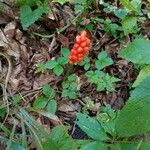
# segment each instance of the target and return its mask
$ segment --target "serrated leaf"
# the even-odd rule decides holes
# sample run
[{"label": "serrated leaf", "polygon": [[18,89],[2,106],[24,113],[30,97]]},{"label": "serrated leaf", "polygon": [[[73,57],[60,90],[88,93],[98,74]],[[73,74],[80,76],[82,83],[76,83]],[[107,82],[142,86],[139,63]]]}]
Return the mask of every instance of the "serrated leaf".
[{"label": "serrated leaf", "polygon": [[44,106],[46,106],[48,101],[47,100],[45,97],[41,96],[39,97],[34,101],[33,106],[35,109],[42,109],[46,107]]},{"label": "serrated leaf", "polygon": [[122,23],[123,30],[125,35],[127,35],[131,33],[136,33],[137,29],[137,17],[128,16],[124,18],[121,23]]},{"label": "serrated leaf", "polygon": [[127,137],[141,134],[145,134],[145,133],[150,131],[150,125],[149,127],[150,121],[150,99],[150,77],[147,77],[144,81],[140,83],[138,87],[132,92],[131,96],[124,107],[121,111],[116,121],[116,130],[118,134],[119,137]]},{"label": "serrated leaf", "polygon": [[64,70],[62,66],[58,64],[58,65],[55,66],[54,70],[53,70],[56,75],[58,76],[62,74]]},{"label": "serrated leaf", "polygon": [[57,104],[56,100],[50,100],[47,105],[47,111],[53,114],[55,114],[55,113],[57,109]]},{"label": "serrated leaf", "polygon": [[44,66],[46,69],[53,69],[58,63],[57,64],[56,60],[51,60],[47,62]]},{"label": "serrated leaf", "polygon": [[43,13],[47,12],[47,8],[43,6],[36,8],[38,9],[32,10],[30,6],[26,5],[25,5],[21,7],[20,12],[20,16],[21,22],[23,29],[27,29],[27,28],[41,17]]},{"label": "serrated leaf", "polygon": [[107,66],[114,64],[113,63],[112,59],[108,57],[107,52],[105,51],[101,51],[103,52],[99,53],[98,58],[98,60],[96,60],[96,67],[99,71],[100,70],[106,67]]},{"label": "serrated leaf", "polygon": [[150,40],[142,39],[143,38],[139,38],[137,39],[136,39],[132,42],[125,48],[120,51],[119,54],[119,55],[125,59],[127,59],[127,60],[137,64],[150,64]]},{"label": "serrated leaf", "polygon": [[50,87],[51,86],[47,84],[43,86],[43,93],[46,97],[50,99],[54,98],[55,94],[55,93],[54,89]]},{"label": "serrated leaf", "polygon": [[61,65],[67,64],[68,62],[68,58],[63,57],[59,57],[61,58],[58,58],[57,62]]},{"label": "serrated leaf", "polygon": [[140,72],[138,76],[132,86],[133,87],[135,87],[139,85],[146,77],[150,76],[150,65],[146,66],[140,71]]},{"label": "serrated leaf", "polygon": [[108,138],[102,127],[98,122],[97,120],[86,115],[81,113],[78,113],[77,116],[78,122],[77,120],[77,125],[90,137],[95,140],[102,141],[104,141],[108,139]]}]

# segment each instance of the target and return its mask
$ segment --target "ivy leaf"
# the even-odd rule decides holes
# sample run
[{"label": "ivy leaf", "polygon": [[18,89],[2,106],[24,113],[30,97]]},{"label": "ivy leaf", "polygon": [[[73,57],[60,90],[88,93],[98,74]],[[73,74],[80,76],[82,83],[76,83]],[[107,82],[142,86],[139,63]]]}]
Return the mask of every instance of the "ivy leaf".
[{"label": "ivy leaf", "polygon": [[132,42],[125,48],[120,51],[119,55],[125,59],[127,59],[127,60],[132,62],[136,64],[150,64],[150,40],[142,39],[143,38],[139,38],[137,39],[136,39]]},{"label": "ivy leaf", "polygon": [[144,134],[150,131],[150,125],[149,127],[150,121],[150,99],[150,85],[150,76],[149,76],[140,83],[135,89],[132,93],[131,96],[124,107],[121,111],[116,121],[116,130],[118,134],[119,137],[128,137],[136,135]]},{"label": "ivy leaf", "polygon": [[106,51],[102,51],[102,52],[98,54],[98,60],[96,60],[96,67],[99,71],[100,70],[106,67],[107,66],[114,64],[113,63],[112,59],[108,57],[107,52]]},{"label": "ivy leaf", "polygon": [[58,64],[57,64],[54,69],[54,71],[53,69],[54,73],[58,76],[62,74],[64,70],[62,66]]},{"label": "ivy leaf", "polygon": [[104,141],[108,139],[108,138],[102,127],[98,121],[97,120],[86,115],[81,113],[79,113],[77,114],[77,118],[78,122],[77,120],[77,125],[90,137],[95,140],[102,141]]},{"label": "ivy leaf", "polygon": [[55,113],[57,109],[57,104],[56,100],[53,99],[49,101],[47,105],[47,111],[53,114],[55,114]]},{"label": "ivy leaf", "polygon": [[124,18],[121,23],[122,23],[123,30],[125,35],[127,35],[131,33],[136,33],[137,29],[137,17],[128,16]]}]

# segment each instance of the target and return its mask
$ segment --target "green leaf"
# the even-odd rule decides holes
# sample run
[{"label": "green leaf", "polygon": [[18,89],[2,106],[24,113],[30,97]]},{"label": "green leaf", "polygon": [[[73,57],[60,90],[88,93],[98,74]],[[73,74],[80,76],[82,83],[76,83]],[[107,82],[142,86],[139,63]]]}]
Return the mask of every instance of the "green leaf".
[{"label": "green leaf", "polygon": [[62,74],[64,70],[62,66],[58,64],[59,65],[56,65],[54,69],[53,68],[54,73],[58,76]]},{"label": "green leaf", "polygon": [[13,97],[12,95],[13,104],[15,105],[19,103],[22,99],[23,98],[19,95],[14,95]]},{"label": "green leaf", "polygon": [[95,142],[91,142],[86,145],[79,150],[107,150],[107,148],[103,143],[96,141]]},{"label": "green leaf", "polygon": [[87,71],[90,67],[90,64],[88,63],[84,65],[84,69]]},{"label": "green leaf", "polygon": [[21,6],[25,5],[32,6],[36,4],[37,0],[16,0],[16,3]]},{"label": "green leaf", "polygon": [[98,60],[96,60],[96,67],[99,71],[100,70],[106,67],[107,66],[114,64],[113,63],[112,59],[108,57],[107,52],[106,51],[102,51],[102,52],[98,54]]},{"label": "green leaf", "polygon": [[98,70],[94,71],[96,72],[90,71],[86,72],[86,74],[84,74],[88,77],[88,81],[97,85],[97,90],[100,91],[104,91],[105,89],[110,92],[111,92],[115,91],[114,84],[114,83],[119,81],[121,80],[112,76],[110,76],[110,75]]},{"label": "green leaf", "polygon": [[67,96],[71,99],[76,99],[77,97],[77,93],[74,91],[67,91],[69,92]]},{"label": "green leaf", "polygon": [[78,122],[77,120],[77,125],[90,137],[95,140],[102,141],[104,141],[108,139],[108,138],[102,127],[98,122],[97,120],[86,115],[81,113],[79,113],[77,114],[77,118]]},{"label": "green leaf", "polygon": [[76,81],[76,76],[77,75],[73,74],[68,77],[68,81],[70,82],[74,81],[72,82]]},{"label": "green leaf", "polygon": [[124,18],[121,23],[122,23],[123,30],[125,35],[127,35],[131,33],[136,33],[137,29],[137,17],[128,16]]},{"label": "green leaf", "polygon": [[54,98],[55,94],[55,93],[54,89],[50,87],[51,86],[47,84],[43,86],[43,93],[46,97],[50,99]]},{"label": "green leaf", "polygon": [[68,58],[70,51],[68,48],[61,48],[61,54],[66,58]]},{"label": "green leaf", "polygon": [[47,105],[47,111],[53,114],[55,114],[55,113],[57,110],[57,104],[56,100],[50,100]]},{"label": "green leaf", "polygon": [[64,57],[59,57],[61,58],[58,58],[57,62],[61,65],[67,64],[68,62],[68,58]]},{"label": "green leaf", "polygon": [[140,83],[135,89],[132,93],[131,96],[124,107],[121,111],[116,121],[116,130],[118,134],[119,137],[127,137],[135,135],[143,134],[150,131],[150,125],[149,127],[150,121],[150,99],[150,80],[150,76],[149,76]]},{"label": "green leaf", "polygon": [[132,42],[125,48],[120,51],[119,55],[125,59],[127,59],[127,60],[137,64],[150,64],[150,40],[142,39],[143,38],[140,38],[136,39]]},{"label": "green leaf", "polygon": [[79,4],[76,4],[75,7],[75,13],[77,14],[83,11],[84,10],[84,6]]},{"label": "green leaf", "polygon": [[144,67],[140,72],[138,76],[132,86],[133,87],[135,87],[139,85],[146,77],[150,76],[150,65],[148,65]]},{"label": "green leaf", "polygon": [[66,126],[59,125],[55,127],[52,129],[51,136],[51,138],[56,141],[64,138],[68,138],[69,137],[68,132],[67,133],[68,127]]},{"label": "green leaf", "polygon": [[128,12],[134,11],[132,12],[138,12],[139,13],[141,9],[141,0],[120,0],[121,4],[128,10]]},{"label": "green leaf", "polygon": [[49,61],[44,65],[46,69],[52,69],[57,65],[59,64],[55,61],[57,60],[51,60]]},{"label": "green leaf", "polygon": [[68,2],[73,2],[73,0],[53,0],[53,2],[56,2],[61,4],[62,5]]},{"label": "green leaf", "polygon": [[120,19],[126,18],[124,17],[127,15],[127,11],[124,9],[117,9],[119,10],[115,10],[114,14]]},{"label": "green leaf", "polygon": [[55,141],[56,141],[60,148],[60,150],[75,150],[79,149],[76,147],[78,147],[78,143],[75,142],[68,134],[68,127],[60,125],[52,129],[51,136],[51,138]]},{"label": "green leaf", "polygon": [[35,109],[42,109],[46,107],[47,103],[48,102],[46,98],[42,96],[39,97],[34,101],[33,106]]},{"label": "green leaf", "polygon": [[95,26],[91,23],[90,23],[86,25],[85,28],[86,29],[90,31],[93,31],[94,27]]},{"label": "green leaf", "polygon": [[48,10],[47,6],[45,7],[44,5],[40,7],[36,8],[38,9],[32,10],[30,6],[26,5],[25,5],[21,7],[20,12],[20,16],[21,22],[23,29],[26,29],[32,24],[39,19],[42,15],[43,14],[47,12]]}]

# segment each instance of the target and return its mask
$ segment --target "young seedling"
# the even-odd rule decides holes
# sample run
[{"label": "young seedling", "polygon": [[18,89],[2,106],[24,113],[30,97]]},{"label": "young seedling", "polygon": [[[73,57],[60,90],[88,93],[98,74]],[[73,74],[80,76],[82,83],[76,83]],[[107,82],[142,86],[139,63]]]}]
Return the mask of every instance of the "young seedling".
[{"label": "young seedling", "polygon": [[43,88],[43,94],[41,96],[37,97],[33,104],[33,108],[37,110],[46,110],[46,111],[51,113],[55,113],[57,109],[57,103],[55,99],[55,92],[53,88],[51,88],[47,83]]},{"label": "young seedling", "polygon": [[64,71],[63,65],[67,64],[69,60],[68,59],[69,53],[69,49],[67,48],[62,48],[61,51],[61,55],[62,53],[61,58],[60,56],[57,60],[53,59],[52,59],[45,64],[39,64],[37,67],[37,72],[43,72],[48,69],[53,69],[54,74],[57,74],[55,75],[60,76]]}]

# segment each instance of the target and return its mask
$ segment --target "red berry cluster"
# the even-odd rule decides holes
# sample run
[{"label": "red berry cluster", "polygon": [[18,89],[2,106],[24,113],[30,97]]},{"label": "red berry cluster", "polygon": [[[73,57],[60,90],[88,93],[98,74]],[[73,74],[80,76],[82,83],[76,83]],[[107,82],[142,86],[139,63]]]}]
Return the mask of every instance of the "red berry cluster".
[{"label": "red berry cluster", "polygon": [[69,59],[69,63],[72,64],[81,62],[86,54],[87,54],[91,43],[91,40],[87,37],[87,33],[85,30],[81,32],[79,36],[78,34],[76,37],[75,43],[73,47],[70,52]]}]

